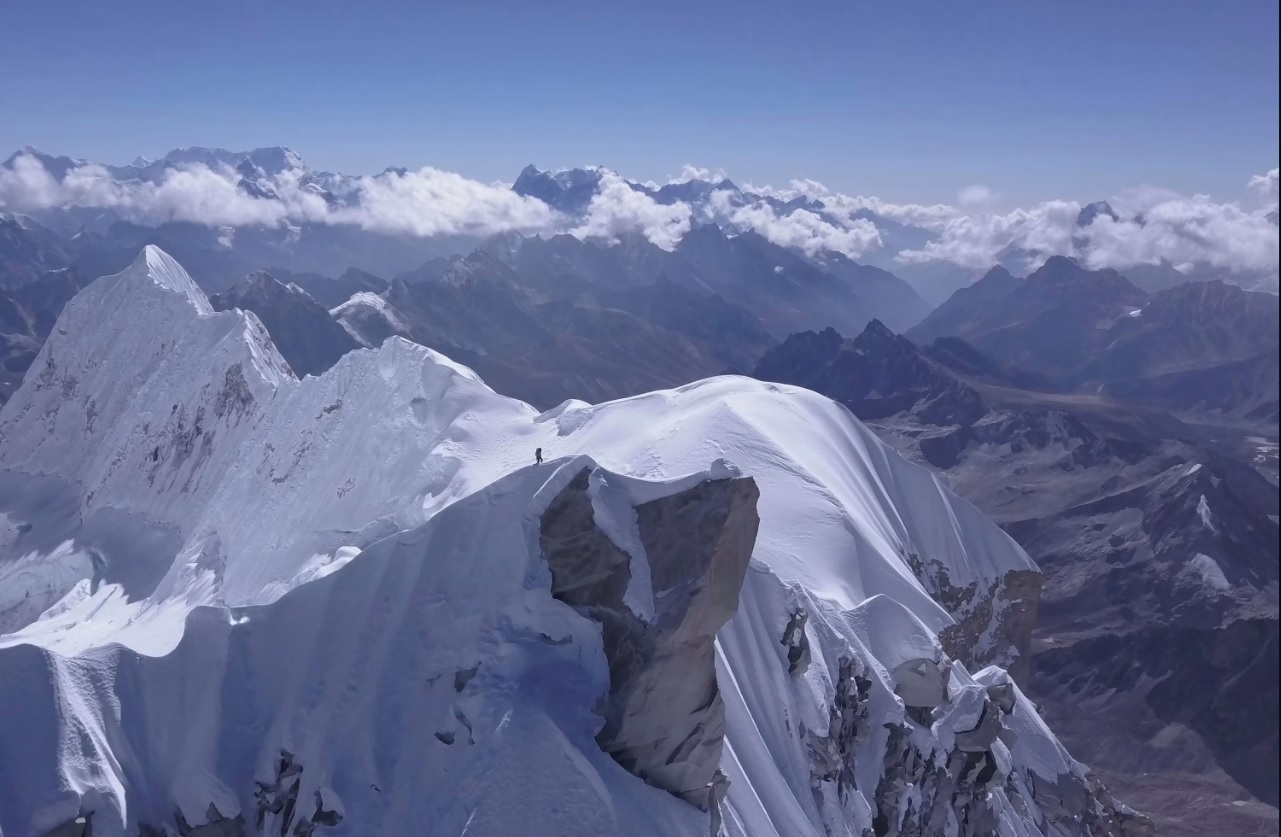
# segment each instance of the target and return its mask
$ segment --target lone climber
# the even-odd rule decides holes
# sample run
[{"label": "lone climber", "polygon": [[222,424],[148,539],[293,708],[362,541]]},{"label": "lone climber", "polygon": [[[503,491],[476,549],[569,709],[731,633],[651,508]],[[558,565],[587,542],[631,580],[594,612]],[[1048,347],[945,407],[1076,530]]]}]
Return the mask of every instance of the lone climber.
[{"label": "lone climber", "polygon": [[541,465],[543,461],[542,450],[541,448],[537,448],[535,452],[536,465]]}]

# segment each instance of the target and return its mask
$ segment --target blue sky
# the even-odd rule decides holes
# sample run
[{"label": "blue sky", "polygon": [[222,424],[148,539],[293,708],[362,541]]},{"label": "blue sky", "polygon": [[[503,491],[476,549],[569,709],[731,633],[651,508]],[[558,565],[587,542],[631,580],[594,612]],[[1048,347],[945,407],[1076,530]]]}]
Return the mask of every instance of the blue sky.
[{"label": "blue sky", "polygon": [[511,180],[527,161],[547,168],[598,162],[638,179],[663,179],[686,163],[725,170],[737,180],[782,185],[791,178],[812,177],[836,189],[904,202],[952,201],[967,184],[984,183],[1010,203],[1061,197],[1089,201],[1141,183],[1246,200],[1248,177],[1275,166],[1278,158],[1278,3],[1274,0],[892,0],[591,3],[566,0],[473,0],[469,2],[154,2],[139,0],[94,3],[45,1],[6,5],[0,39],[7,79],[0,89],[0,150],[33,144],[49,151],[120,163],[182,145],[292,146],[314,166],[356,173],[430,164],[484,180]]}]

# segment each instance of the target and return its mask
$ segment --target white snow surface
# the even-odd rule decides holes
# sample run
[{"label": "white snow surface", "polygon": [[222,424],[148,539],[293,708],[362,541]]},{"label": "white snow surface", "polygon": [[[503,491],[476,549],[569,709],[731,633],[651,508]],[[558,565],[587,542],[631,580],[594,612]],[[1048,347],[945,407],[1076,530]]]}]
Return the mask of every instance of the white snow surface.
[{"label": "white snow surface", "polygon": [[[878,725],[904,717],[889,674],[900,661],[942,654],[935,635],[952,621],[899,557],[908,552],[943,562],[954,586],[993,584],[1010,570],[1035,568],[1015,542],[926,471],[898,457],[840,405],[806,390],[728,376],[596,406],[571,401],[546,414],[489,390],[472,371],[402,338],[349,354],[323,376],[296,380],[251,312],[216,312],[176,261],[150,246],[127,271],[96,281],[68,304],[20,389],[0,412],[0,628],[0,829],[0,836],[37,834],[91,807],[96,835],[136,834],[141,822],[169,822],[176,805],[196,824],[210,804],[252,818],[254,779],[266,781],[282,747],[306,766],[299,807],[309,813],[315,790],[346,816],[337,834],[458,834],[707,834],[707,815],[627,774],[595,746],[596,705],[609,683],[598,626],[551,599],[537,540],[537,516],[573,476],[588,467],[596,521],[647,580],[634,507],[709,479],[751,475],[760,487],[760,531],[737,614],[718,636],[717,670],[728,716],[726,825],[731,835],[857,834],[870,825],[886,734]],[[877,721],[851,801],[815,800],[796,723],[823,734],[841,657],[857,656],[875,676],[871,710]],[[1052,777],[1075,768],[1021,695],[1026,730],[1004,756]],[[788,677],[782,630],[797,605],[807,609],[814,662],[802,678]],[[637,580],[625,600],[642,618],[653,619],[653,591]],[[62,499],[65,515],[19,499],[34,487]],[[477,675],[459,692],[453,675],[480,663]],[[1041,833],[1011,819],[1010,834]],[[956,666],[958,689],[976,682]]]},{"label": "white snow surface", "polygon": [[1220,564],[1212,557],[1203,553],[1197,553],[1189,563],[1193,570],[1198,574],[1205,585],[1215,590],[1223,591],[1230,590],[1232,586],[1223,571]]},{"label": "white snow surface", "polygon": [[1199,499],[1196,511],[1204,527],[1212,532],[1218,532],[1213,522],[1210,508],[1207,499],[1203,493]]},{"label": "white snow surface", "polygon": [[385,321],[390,331],[402,333],[409,329],[383,296],[367,291],[354,293],[348,300],[329,311],[331,315],[360,344],[369,347],[366,339],[352,321],[362,315],[380,318]]}]

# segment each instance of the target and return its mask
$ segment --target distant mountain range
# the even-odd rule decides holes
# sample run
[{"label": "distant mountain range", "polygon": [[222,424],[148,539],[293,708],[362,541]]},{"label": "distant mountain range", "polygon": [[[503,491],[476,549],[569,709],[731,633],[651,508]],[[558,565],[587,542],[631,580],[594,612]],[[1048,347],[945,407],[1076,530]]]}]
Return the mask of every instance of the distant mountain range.
[{"label": "distant mountain range", "polygon": [[[352,267],[385,277],[408,272],[431,258],[465,254],[481,245],[490,234],[462,223],[421,236],[367,226],[315,222],[316,212],[353,213],[367,197],[364,190],[380,178],[405,178],[406,169],[389,168],[373,178],[314,170],[293,150],[275,146],[244,151],[193,147],[176,149],[155,160],[140,158],[125,166],[107,165],[96,169],[124,189],[151,188],[194,166],[216,171],[241,195],[297,209],[288,219],[196,223],[172,215],[140,217],[126,200],[100,207],[66,204],[31,211],[28,223],[48,248],[64,250],[57,267],[75,263],[91,276],[121,270],[141,246],[153,243],[180,258],[208,291],[221,292],[247,273],[268,267],[332,276]],[[629,180],[599,166],[546,172],[530,164],[518,174],[510,193],[543,203],[565,232],[576,227],[608,184],[618,183],[662,207],[687,207],[692,230],[714,223],[732,237],[753,230],[830,274],[849,272],[839,245],[810,237],[802,247],[800,231],[821,225],[830,232],[848,232],[851,225],[866,224],[875,241],[856,258],[866,284],[885,287],[876,315],[893,328],[905,329],[930,308],[976,280],[982,271],[938,258],[904,261],[899,254],[922,251],[939,240],[940,228],[917,224],[868,208],[836,208],[806,194],[782,199],[769,191],[744,188],[727,179],[693,179],[660,185]],[[1200,263],[1175,264],[1166,261],[1134,264],[1126,273],[1144,290],[1155,291],[1192,281],[1216,279],[1275,292],[1276,270],[1233,272]],[[0,164],[11,171],[20,159],[35,160],[56,181],[90,162],[25,147]],[[989,257],[1018,275],[1052,255],[1018,237]],[[1076,223],[1083,232],[1099,218],[1142,225],[1143,217],[1123,218],[1104,201],[1084,207]],[[21,280],[5,263],[19,246],[0,231],[0,286]],[[869,266],[895,274],[892,278],[867,272]]]},{"label": "distant mountain range", "polygon": [[1054,257],[1024,280],[996,267],[972,286],[958,292],[906,333],[923,346],[944,335],[959,337],[998,361],[1036,372],[1060,389],[1113,395],[1173,410],[1217,413],[1274,424],[1278,418],[1278,301],[1274,295],[1249,291],[1217,281],[1188,283],[1149,295],[1114,270],[1090,271],[1063,257]]}]

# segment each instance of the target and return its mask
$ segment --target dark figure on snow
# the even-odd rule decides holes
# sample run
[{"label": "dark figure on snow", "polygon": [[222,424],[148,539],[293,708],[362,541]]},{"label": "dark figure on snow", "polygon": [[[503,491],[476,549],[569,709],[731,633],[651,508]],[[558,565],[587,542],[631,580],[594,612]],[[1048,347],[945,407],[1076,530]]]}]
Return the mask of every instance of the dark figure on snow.
[{"label": "dark figure on snow", "polygon": [[543,461],[542,451],[541,448],[537,448],[535,452],[536,464],[541,465]]}]

